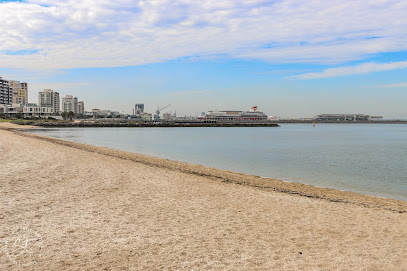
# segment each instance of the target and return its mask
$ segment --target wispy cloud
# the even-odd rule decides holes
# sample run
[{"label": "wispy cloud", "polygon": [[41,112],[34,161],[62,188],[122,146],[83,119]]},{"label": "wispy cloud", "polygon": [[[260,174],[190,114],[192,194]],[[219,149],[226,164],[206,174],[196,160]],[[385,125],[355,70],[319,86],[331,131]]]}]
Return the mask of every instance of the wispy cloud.
[{"label": "wispy cloud", "polygon": [[285,70],[272,70],[256,72],[256,74],[267,74],[284,75],[300,74],[303,73],[311,71],[308,69],[287,69]]},{"label": "wispy cloud", "polygon": [[91,83],[83,82],[59,82],[57,83],[45,83],[47,84],[41,83],[30,83],[29,86],[30,90],[33,90],[40,91],[44,89],[52,89],[58,91],[67,91],[72,89],[73,88],[77,88],[82,86],[86,86],[90,84]]},{"label": "wispy cloud", "polygon": [[175,92],[171,92],[168,94],[174,96],[183,95],[187,95],[200,94],[208,92],[208,90],[190,90],[188,91],[181,91]]},{"label": "wispy cloud", "polygon": [[378,86],[378,87],[385,88],[401,88],[406,87],[407,89],[407,82],[403,83],[400,83],[390,84]]},{"label": "wispy cloud", "polygon": [[338,0],[334,1],[266,0],[226,0],[222,1],[208,0],[197,1],[183,0],[166,0],[144,1],[122,0],[113,1],[105,0],[94,1],[90,0],[28,0],[20,2],[0,2],[0,23],[2,31],[0,38],[0,67],[42,69],[51,69],[126,66],[160,62],[192,56],[200,58],[215,57],[245,58],[276,62],[295,62],[336,63],[364,58],[370,54],[407,50],[407,15],[407,1],[386,0],[378,1],[360,1]]},{"label": "wispy cloud", "polygon": [[354,75],[361,74],[366,74],[374,72],[387,71],[399,69],[407,68],[407,61],[401,61],[403,62],[381,63],[376,63],[372,62],[370,63],[366,63],[354,66],[350,66],[334,68],[330,68],[320,72],[305,73],[300,75],[291,76],[288,78],[295,79],[314,79],[334,77]]}]

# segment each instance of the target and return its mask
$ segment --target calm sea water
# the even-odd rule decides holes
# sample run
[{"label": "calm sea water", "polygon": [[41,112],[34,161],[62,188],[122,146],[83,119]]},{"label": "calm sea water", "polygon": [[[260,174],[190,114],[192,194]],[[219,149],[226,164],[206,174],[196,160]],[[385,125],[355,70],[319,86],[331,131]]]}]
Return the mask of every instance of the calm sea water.
[{"label": "calm sea water", "polygon": [[319,124],[314,128],[309,124],[283,124],[277,128],[273,127],[197,128],[68,128],[36,130],[32,132],[63,139],[139,153],[245,173],[320,186],[398,199],[407,200],[407,125],[365,124]]}]

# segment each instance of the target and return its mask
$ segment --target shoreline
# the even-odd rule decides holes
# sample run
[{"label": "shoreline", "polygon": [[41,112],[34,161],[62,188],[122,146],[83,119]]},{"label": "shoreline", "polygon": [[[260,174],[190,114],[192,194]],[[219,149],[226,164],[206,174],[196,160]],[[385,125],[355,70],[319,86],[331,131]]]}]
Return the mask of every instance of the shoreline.
[{"label": "shoreline", "polygon": [[0,244],[12,244],[31,233],[42,238],[29,242],[30,256],[10,257],[11,251],[7,245],[0,254],[0,270],[20,270],[19,264],[29,264],[29,270],[202,270],[332,270],[342,269],[359,270],[406,270],[407,240],[407,227],[406,202],[375,197],[264,178],[88,145],[31,134],[0,125],[0,150],[3,160],[0,164]]},{"label": "shoreline", "polygon": [[22,128],[11,125],[8,127],[0,127],[0,129],[8,130],[19,136],[31,138],[90,152],[140,163],[146,165],[204,177],[226,183],[230,183],[257,188],[258,189],[302,196],[303,197],[326,200],[326,201],[357,205],[372,208],[377,208],[402,213],[407,213],[407,201],[400,200],[346,191],[281,180],[225,170],[205,166],[182,162],[114,149],[69,141],[25,132],[18,130],[33,129],[39,129],[35,126],[23,127]]}]

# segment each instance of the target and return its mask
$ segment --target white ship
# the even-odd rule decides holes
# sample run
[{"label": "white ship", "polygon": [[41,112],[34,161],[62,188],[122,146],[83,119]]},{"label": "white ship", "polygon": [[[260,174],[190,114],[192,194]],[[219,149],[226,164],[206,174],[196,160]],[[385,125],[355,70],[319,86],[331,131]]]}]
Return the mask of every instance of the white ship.
[{"label": "white ship", "polygon": [[267,121],[267,115],[262,112],[257,111],[257,106],[253,106],[250,111],[232,111],[228,110],[224,111],[208,111],[205,117],[198,118],[206,122],[214,122],[223,121],[230,122],[228,121],[244,122],[263,121]]}]

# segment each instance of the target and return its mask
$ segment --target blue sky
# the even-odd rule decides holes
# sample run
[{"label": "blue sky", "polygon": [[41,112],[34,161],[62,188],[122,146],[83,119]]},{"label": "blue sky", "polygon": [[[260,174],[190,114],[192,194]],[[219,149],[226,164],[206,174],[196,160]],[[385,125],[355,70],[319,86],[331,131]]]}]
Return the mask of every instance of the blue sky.
[{"label": "blue sky", "polygon": [[269,115],[285,117],[308,117],[323,113],[364,113],[394,118],[407,118],[407,2],[390,0],[376,1],[353,1],[245,0],[223,1],[158,0],[144,1],[120,0],[116,1],[29,0],[25,1],[0,1],[0,22],[2,33],[0,37],[0,77],[29,82],[29,100],[35,102],[38,91],[50,87],[63,95],[72,94],[85,101],[86,111],[94,108],[109,109],[130,113],[135,103],[146,103],[146,111],[154,111],[158,106],[171,105],[168,111],[191,115],[213,109],[248,109],[255,104]]}]

